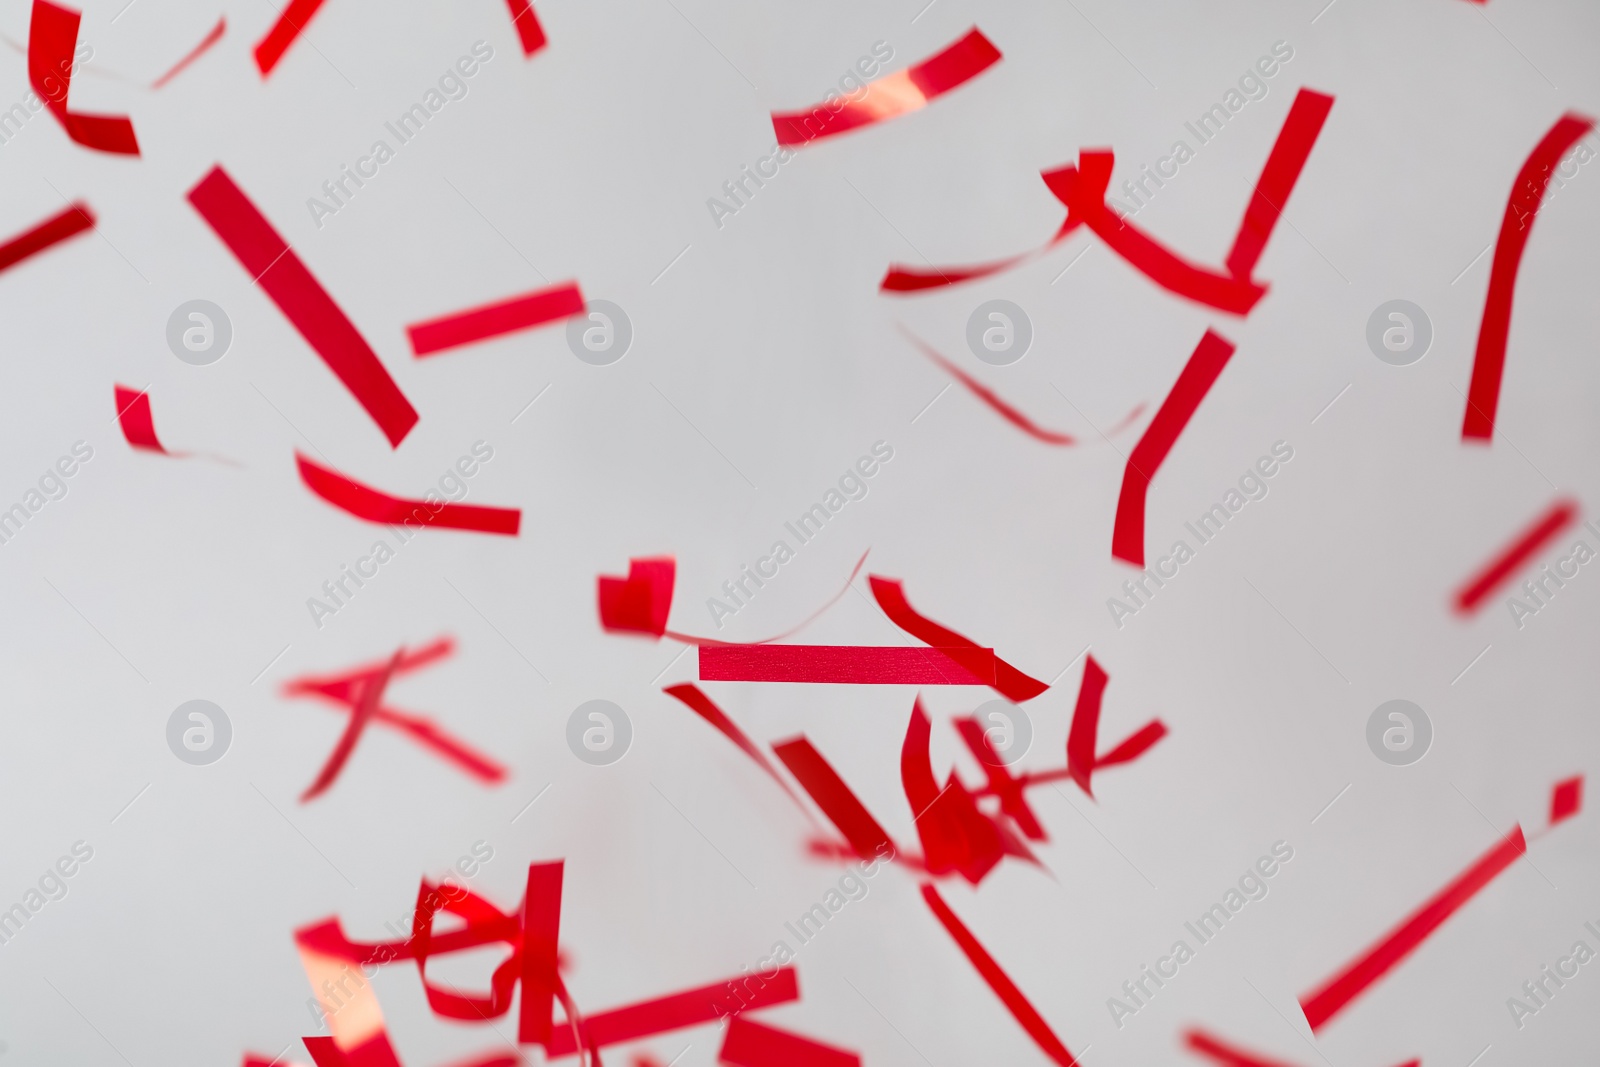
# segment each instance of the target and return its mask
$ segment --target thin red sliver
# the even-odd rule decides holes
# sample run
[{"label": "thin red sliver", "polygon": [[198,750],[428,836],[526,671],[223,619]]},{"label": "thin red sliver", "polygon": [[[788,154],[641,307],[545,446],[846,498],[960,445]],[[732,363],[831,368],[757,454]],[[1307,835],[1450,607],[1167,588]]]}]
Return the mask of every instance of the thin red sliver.
[{"label": "thin red sliver", "polygon": [[827,817],[841,832],[860,858],[870,860],[880,856],[886,848],[893,855],[894,849],[888,835],[834,770],[804,736],[773,745],[775,753]]},{"label": "thin red sliver", "polygon": [[174,78],[214,45],[222,38],[226,29],[226,16],[219,18],[218,22],[208,34],[189,52],[164,74],[151,83],[151,89],[160,89]]},{"label": "thin red sliver", "polygon": [[86,204],[79,202],[0,245],[0,272],[94,226],[94,216]]},{"label": "thin red sliver", "polygon": [[[982,646],[918,613],[909,605],[900,580],[869,575],[869,585],[878,604],[895,625],[930,646],[949,648],[959,647],[976,649]],[[993,688],[1012,702],[1021,703],[1048,690],[1049,685],[1025,674],[996,655],[994,659],[995,670]]]},{"label": "thin red sliver", "polygon": [[1225,264],[1232,275],[1241,278],[1250,277],[1297,182],[1334,103],[1334,97],[1302,88],[1297,94],[1261,173]]},{"label": "thin red sliver", "polygon": [[992,390],[966,373],[916,336],[902,327],[902,332],[928,357],[953,376],[974,395],[1009,422],[1033,438],[1052,445],[1072,445],[1077,443],[1076,439],[1068,434],[1043,428]]},{"label": "thin red sliver", "polygon": [[737,1067],[860,1067],[860,1057],[853,1053],[822,1044],[789,1032],[755,1022],[740,1014],[730,1021],[718,1058],[721,1063]]},{"label": "thin red sliver", "polygon": [[1459,614],[1468,614],[1542,548],[1576,520],[1578,509],[1574,501],[1558,500],[1511,542],[1493,557],[1456,592],[1455,611]]},{"label": "thin red sliver", "polygon": [[[755,980],[743,975],[694,989],[583,1017],[583,1029],[587,1039],[594,1047],[602,1047],[716,1021],[728,1009],[718,1010],[730,996],[729,987],[734,982],[744,991],[744,1012],[800,999],[796,971],[792,966],[784,966],[772,977]],[[570,1027],[556,1027],[546,1048],[548,1058],[553,1059],[574,1054],[576,1047]]]},{"label": "thin red sliver", "polygon": [[291,0],[267,34],[257,45],[254,50],[255,61],[263,79],[269,74],[322,5],[325,0]]}]

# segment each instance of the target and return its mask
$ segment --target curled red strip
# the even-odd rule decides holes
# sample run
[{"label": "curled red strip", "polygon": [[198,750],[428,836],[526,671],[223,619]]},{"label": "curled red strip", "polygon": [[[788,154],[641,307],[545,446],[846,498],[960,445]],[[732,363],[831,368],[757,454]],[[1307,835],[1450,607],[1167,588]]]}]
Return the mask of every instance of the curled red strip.
[{"label": "curled red strip", "polygon": [[95,219],[87,205],[79,202],[0,245],[0,272],[94,226]]},{"label": "curled red strip", "polygon": [[220,166],[215,167],[187,194],[190,202],[249,273],[385,433],[392,446],[398,447],[419,418],[364,338],[285,241]]},{"label": "curled red strip", "polygon": [[409,500],[388,495],[315,463],[297,452],[296,458],[302,482],[317,496],[356,517],[373,523],[432,526],[511,536],[519,534],[521,510],[441,502],[436,506],[426,500]]},{"label": "curled red strip", "polygon": [[730,1021],[719,1056],[719,1062],[737,1067],[860,1067],[860,1057],[853,1053],[816,1042],[792,1033],[752,1021],[739,1014]]},{"label": "curled red strip", "polygon": [[1558,165],[1564,153],[1595,126],[1593,120],[1569,111],[1554,124],[1530,154],[1520,170],[1507,203],[1495,250],[1462,427],[1462,439],[1492,439],[1503,373],[1516,281],[1525,248],[1548,186],[1551,170]]},{"label": "curled red strip", "polygon": [[415,356],[419,357],[538,326],[545,323],[581,313],[586,305],[576,282],[568,282],[406,327]]},{"label": "curled red strip", "polygon": [[[980,649],[977,643],[919,614],[909,605],[900,580],[870,575],[868,581],[878,604],[894,624],[924,643],[934,647]],[[1012,702],[1021,703],[1046,691],[1050,686],[1029,676],[995,655],[993,688]]]},{"label": "curled red strip", "polygon": [[531,56],[546,45],[547,39],[537,19],[533,8],[529,0],[507,0],[515,27],[518,33],[525,57]]},{"label": "curled red strip", "polygon": [[75,51],[81,14],[45,0],[33,0],[28,52],[29,81],[34,91],[60,123],[71,140],[90,148],[114,154],[140,155],[139,149],[131,121],[127,117],[80,114],[69,111],[67,102],[75,59]]},{"label": "curled red strip", "polygon": [[912,112],[977,76],[1002,58],[998,50],[976,27],[939,53],[911,67],[868,84],[858,100],[837,96],[839,107],[830,107],[826,101],[799,112],[773,113],[771,117],[779,146],[802,145]]},{"label": "curled red strip", "polygon": [[153,424],[153,417],[147,393],[130,389],[119,384],[114,386],[119,425],[128,443],[134,448],[153,451],[162,454],[168,454],[158,440]]},{"label": "curled red strip", "polygon": [[151,84],[151,89],[160,89],[174,78],[219,41],[224,35],[226,28],[225,16],[219,18],[218,22],[206,36],[188,53],[171,68]]},{"label": "curled red strip", "polygon": [[1151,423],[1127,460],[1114,525],[1112,555],[1143,568],[1146,497],[1151,481],[1180,435],[1234,353],[1234,345],[1208,328]]},{"label": "curled red strip", "polygon": [[267,34],[254,48],[254,57],[262,78],[266,78],[322,5],[325,0],[291,0]]},{"label": "curled red strip", "polygon": [[993,685],[995,662],[992,649],[879,646],[820,646],[763,644],[746,646],[701,646],[698,650],[700,680],[727,681],[854,684],[962,685]]},{"label": "curled red strip", "polygon": [[1459,614],[1469,614],[1541,549],[1578,518],[1577,504],[1569,500],[1558,500],[1485,565],[1456,592],[1455,611]]},{"label": "curled red strip", "polygon": [[1353,1000],[1421,945],[1423,941],[1482,889],[1526,852],[1526,844],[1520,824],[1508,835],[1366,952],[1316,990],[1301,997],[1299,1002],[1312,1031],[1316,1032]]}]

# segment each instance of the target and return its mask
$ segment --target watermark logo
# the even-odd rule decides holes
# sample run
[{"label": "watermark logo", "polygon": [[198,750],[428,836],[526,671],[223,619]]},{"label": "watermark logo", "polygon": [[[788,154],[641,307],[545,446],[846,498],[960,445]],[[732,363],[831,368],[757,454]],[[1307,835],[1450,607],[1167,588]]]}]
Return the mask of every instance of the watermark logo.
[{"label": "watermark logo", "polygon": [[1395,766],[1406,766],[1421,760],[1431,745],[1433,731],[1430,719],[1420,707],[1411,701],[1396,699],[1385,702],[1373,711],[1367,722],[1366,735],[1368,745],[1375,756],[1385,763]]},{"label": "watermark logo", "polygon": [[208,300],[197,299],[185,302],[173,311],[166,324],[166,337],[169,348],[177,358],[186,363],[197,366],[211,365],[221,359],[229,349],[232,338],[231,320],[220,306]]},{"label": "watermark logo", "polygon": [[1011,301],[995,299],[979,305],[970,315],[966,329],[966,337],[970,349],[978,359],[991,365],[1004,366],[1016,363],[1027,353],[1033,338],[1033,330],[1030,319],[1023,309]]},{"label": "watermark logo", "polygon": [[610,365],[622,359],[630,347],[633,334],[631,321],[625,311],[615,303],[605,300],[591,300],[586,302],[584,315],[569,318],[566,329],[567,346],[580,361],[596,366]]},{"label": "watermark logo", "polygon": [[[1031,720],[1023,708],[1002,699],[996,699],[979,706],[974,715],[999,766],[1011,765],[1028,753],[1033,737]],[[986,752],[982,759],[987,763],[989,758]]]},{"label": "watermark logo", "polygon": [[631,745],[632,733],[631,721],[623,709],[611,701],[596,699],[580,704],[567,720],[566,734],[568,746],[579,760],[593,766],[606,766],[617,762],[624,756]]},{"label": "watermark logo", "polygon": [[215,703],[200,698],[182,703],[169,717],[166,727],[167,743],[173,754],[186,763],[197,766],[209,765],[221,759],[231,744],[231,723],[225,712]]},{"label": "watermark logo", "polygon": [[1421,360],[1430,347],[1433,333],[1430,319],[1421,307],[1410,301],[1397,299],[1385,302],[1372,312],[1366,327],[1366,337],[1370,349],[1381,361],[1394,366],[1406,366]]}]

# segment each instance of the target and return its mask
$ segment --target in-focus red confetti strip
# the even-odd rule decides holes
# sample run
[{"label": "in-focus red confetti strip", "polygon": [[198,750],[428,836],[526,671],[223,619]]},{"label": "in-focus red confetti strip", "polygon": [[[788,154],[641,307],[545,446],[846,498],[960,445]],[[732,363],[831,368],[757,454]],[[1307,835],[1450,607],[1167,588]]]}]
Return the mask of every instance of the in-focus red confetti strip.
[{"label": "in-focus red confetti strip", "polygon": [[944,901],[932,884],[924,883],[920,889],[925,901],[978,972],[1040,1049],[1055,1063],[1063,1067],[1074,1067],[1076,1060],[1005,972]]},{"label": "in-focus red confetti strip", "polygon": [[1198,1029],[1189,1029],[1184,1036],[1185,1045],[1191,1050],[1227,1067],[1296,1067],[1283,1061],[1266,1059],[1228,1045]]},{"label": "in-focus red confetti strip", "polygon": [[218,42],[224,35],[226,28],[225,15],[200,42],[171,68],[151,84],[151,89],[160,89],[174,78]]},{"label": "in-focus red confetti strip", "polygon": [[779,146],[801,145],[912,112],[977,76],[1002,58],[997,48],[975,27],[966,35],[939,53],[911,67],[868,84],[859,99],[837,97],[838,107],[831,107],[825,102],[797,112],[771,114]]},{"label": "in-focus red confetti strip", "polygon": [[267,77],[288,49],[323,4],[324,0],[291,0],[268,33],[257,45],[254,50],[255,59],[262,78]]},{"label": "in-focus red confetti strip", "polygon": [[737,1067],[860,1067],[860,1057],[853,1053],[816,1042],[792,1033],[752,1021],[739,1014],[730,1021],[719,1056],[719,1062]]},{"label": "in-focus red confetti strip", "polygon": [[562,284],[412,325],[406,327],[415,356],[419,357],[515,332],[581,313],[586,305],[576,282]]},{"label": "in-focus red confetti strip", "polygon": [[442,502],[436,506],[425,500],[411,500],[390,496],[322,466],[297,453],[296,457],[301,479],[311,491],[334,506],[366,521],[387,524],[416,524],[511,536],[519,534],[521,510]]},{"label": "in-focus red confetti strip", "polygon": [[1543,547],[1577,519],[1578,507],[1574,501],[1558,500],[1509,544],[1493,557],[1457,591],[1454,600],[1455,611],[1459,614],[1469,614]]},{"label": "in-focus red confetti strip", "polygon": [[167,454],[157,437],[153,424],[153,417],[147,393],[130,389],[119,384],[114,386],[119,424],[128,443],[135,448]]},{"label": "in-focus red confetti strip", "polygon": [[93,227],[96,220],[87,205],[80,202],[73,204],[61,212],[0,245],[0,272],[56,244]]},{"label": "in-focus red confetti strip", "polygon": [[993,685],[995,661],[992,649],[877,646],[821,646],[764,644],[747,646],[701,646],[698,650],[700,680],[807,683],[939,685]]},{"label": "in-focus red confetti strip", "polygon": [[1236,350],[1232,343],[1208,329],[1198,344],[1151,423],[1127,460],[1114,525],[1112,555],[1143,568],[1146,497],[1151,481],[1180,435]]},{"label": "in-focus red confetti strip", "polygon": [[1550,809],[1550,825],[1553,826],[1579,813],[1581,806],[1584,775],[1578,775],[1555,784],[1552,790]]},{"label": "in-focus red confetti strip", "polygon": [[887,834],[832,767],[804,736],[773,745],[775,753],[828,818],[840,831],[860,858],[870,860],[885,854],[894,855],[895,849]]},{"label": "in-focus red confetti strip", "polygon": [[[978,649],[982,646],[918,613],[909,605],[900,580],[869,575],[869,583],[876,601],[895,625],[924,643],[933,647]],[[1040,695],[1049,688],[1048,684],[1028,676],[995,655],[994,660],[995,670],[992,688],[1016,704]]]},{"label": "in-focus red confetti strip", "polygon": [[929,358],[953,376],[972,393],[1006,420],[1030,436],[1047,444],[1064,446],[1077,444],[1076,439],[1070,435],[1040,427],[1024,414],[993,391],[969,375],[902,326],[902,332]]},{"label": "in-focus red confetti strip", "polygon": [[1499,874],[1526,852],[1526,842],[1519,824],[1513,831],[1365,953],[1315,991],[1300,997],[1300,1005],[1313,1032],[1317,1031],[1353,1000],[1421,945],[1423,941]]},{"label": "in-focus red confetti strip", "polygon": [[548,1047],[552,1037],[554,1001],[560,982],[557,966],[562,883],[565,866],[561,863],[530,864],[524,905],[521,956],[522,999],[520,1007],[518,1042],[535,1043]]},{"label": "in-focus red confetti strip", "polygon": [[1568,112],[1555,123],[1529,155],[1518,174],[1505,211],[1496,244],[1462,427],[1462,439],[1492,439],[1500,392],[1516,282],[1521,260],[1548,186],[1552,170],[1559,164],[1564,153],[1595,126],[1591,118]]},{"label": "in-focus red confetti strip", "polygon": [[682,702],[736,745],[782,787],[785,792],[794,797],[789,784],[782,778],[760,750],[735,722],[700,689],[690,682],[666,687],[662,690]]},{"label": "in-focus red confetti strip", "polygon": [[228,248],[385,433],[392,446],[398,446],[418,420],[417,414],[359,332],[281,236],[220,166],[214,168],[188,193],[188,199]]},{"label": "in-focus red confetti strip", "polygon": [[131,120],[125,117],[81,114],[69,112],[67,105],[81,14],[44,0],[33,0],[28,53],[29,80],[32,88],[61,124],[72,140],[87,147],[114,154],[140,155]]},{"label": "in-focus red confetti strip", "polygon": [[531,56],[546,45],[547,39],[537,19],[533,8],[529,0],[507,0],[515,27],[516,27],[525,57]]}]

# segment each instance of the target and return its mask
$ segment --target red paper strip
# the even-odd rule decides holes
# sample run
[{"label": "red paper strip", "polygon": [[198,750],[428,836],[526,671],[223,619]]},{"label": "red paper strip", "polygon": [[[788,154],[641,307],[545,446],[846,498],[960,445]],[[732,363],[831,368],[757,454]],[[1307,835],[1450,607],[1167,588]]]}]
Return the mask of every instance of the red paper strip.
[{"label": "red paper strip", "polygon": [[1519,172],[1509,198],[1496,244],[1462,427],[1462,438],[1491,439],[1493,432],[1501,385],[1516,282],[1521,259],[1548,186],[1551,172],[1559,163],[1564,153],[1595,126],[1592,119],[1570,112],[1557,121],[1530,154]]},{"label": "red paper strip", "polygon": [[920,889],[925,901],[985,981],[1042,1051],[1059,1067],[1075,1067],[1077,1061],[999,965],[944,901],[932,884],[924,883]]},{"label": "red paper strip", "polygon": [[1264,1059],[1225,1044],[1201,1031],[1192,1029],[1185,1033],[1185,1043],[1190,1049],[1227,1067],[1296,1067],[1281,1061]]},{"label": "red paper strip", "polygon": [[552,321],[581,313],[586,305],[576,283],[569,282],[408,326],[407,331],[414,353],[418,357],[527,329]]},{"label": "red paper strip", "polygon": [[174,78],[214,45],[223,37],[226,29],[225,17],[220,17],[218,22],[208,34],[195,47],[164,74],[154,81],[151,86],[152,89],[159,89]]},{"label": "red paper strip", "polygon": [[1313,1032],[1317,1031],[1348,1004],[1421,945],[1423,941],[1492,880],[1526,852],[1526,844],[1521,826],[1515,826],[1513,831],[1365,953],[1315,991],[1299,998],[1302,1009]]},{"label": "red paper strip", "polygon": [[82,114],[69,112],[67,105],[81,14],[45,0],[33,0],[28,52],[29,84],[60,123],[73,141],[94,149],[116,154],[140,155],[131,120],[125,117]]},{"label": "red paper strip", "polygon": [[1470,614],[1497,588],[1578,517],[1577,503],[1569,500],[1558,500],[1456,592],[1454,610],[1459,614]]},{"label": "red paper strip", "polygon": [[300,801],[305,803],[324,792],[335,780],[353,751],[355,745],[374,713],[396,665],[404,655],[403,646],[395,654],[381,673],[368,678],[362,686],[360,699],[354,706],[350,721],[317,777],[301,796]]},{"label": "red paper strip", "polygon": [[860,858],[870,860],[879,859],[886,849],[891,856],[895,850],[887,834],[826,760],[805,737],[801,737],[773,745],[775,753],[827,817],[840,831]]},{"label": "red paper strip", "polygon": [[[869,583],[877,603],[896,626],[928,645],[947,649],[956,648],[978,649],[982,646],[918,613],[911,607],[904,593],[901,580],[870,575]],[[994,655],[994,681],[990,686],[1014,703],[1021,703],[1046,691],[1050,686],[1025,674],[998,657]]]},{"label": "red paper strip", "polygon": [[792,1033],[751,1021],[739,1014],[730,1021],[719,1056],[720,1062],[738,1067],[860,1067],[860,1057],[853,1053],[816,1042]]},{"label": "red paper strip", "polygon": [[839,108],[832,108],[825,102],[797,112],[771,114],[779,146],[801,145],[918,110],[937,97],[969,81],[1001,59],[1001,53],[975,28],[938,54],[908,68],[868,84],[860,99],[838,98]]},{"label": "red paper strip", "polygon": [[698,648],[700,680],[852,684],[965,685],[993,685],[995,663],[992,649],[895,647],[891,646],[723,645]]},{"label": "red paper strip", "polygon": [[1180,435],[1234,353],[1235,345],[1208,329],[1198,344],[1162,405],[1127,460],[1115,520],[1113,538],[1113,556],[1142,568],[1144,564],[1144,541],[1146,498],[1151,481]]},{"label": "red paper strip", "polygon": [[443,502],[437,507],[424,500],[411,500],[390,496],[317,464],[297,452],[296,457],[301,478],[311,491],[331,504],[357,517],[374,523],[393,524],[415,523],[516,537],[520,524],[521,510]]},{"label": "red paper strip", "polygon": [[119,424],[126,439],[132,447],[167,454],[157,437],[153,424],[153,417],[147,393],[131,389],[118,384],[114,388]]},{"label": "red paper strip", "polygon": [[0,245],[0,272],[14,265],[94,226],[95,218],[86,204],[78,201],[56,215]]},{"label": "red paper strip", "polygon": [[971,392],[1009,422],[1036,439],[1052,445],[1073,445],[1078,442],[1071,435],[1042,428],[983,384],[970,376],[902,326],[902,331],[928,357],[957,379]]},{"label": "red paper strip", "polygon": [[970,751],[979,763],[987,779],[987,792],[999,799],[1001,811],[1012,819],[1028,839],[1039,841],[1047,840],[1044,830],[1026,800],[1025,791],[1026,781],[1013,776],[994,749],[984,728],[974,717],[962,717],[954,720],[955,727]]},{"label": "red paper strip", "polygon": [[547,39],[528,0],[508,0],[514,26],[516,27],[525,57],[531,56],[546,45]]},{"label": "red paper strip", "polygon": [[[728,1011],[729,986],[736,984],[743,992],[743,1012],[799,1000],[796,972],[792,966],[784,966],[771,978],[762,977],[758,982],[744,975],[683,992],[583,1017],[583,1030],[587,1041],[595,1048],[604,1047],[715,1021]],[[547,1049],[547,1057],[553,1059],[574,1054],[576,1045],[570,1028],[556,1028]]]},{"label": "red paper strip", "polygon": [[1555,784],[1552,791],[1550,810],[1550,825],[1555,825],[1579,813],[1582,799],[1583,775],[1578,775]]},{"label": "red paper strip", "polygon": [[257,45],[254,50],[255,59],[262,77],[266,78],[322,5],[325,0],[290,0],[289,5],[283,11],[268,33]]},{"label": "red paper strip", "polygon": [[279,234],[219,165],[189,192],[188,199],[244,267],[386,434],[392,446],[398,446],[418,420],[417,414],[360,333]]},{"label": "red paper strip", "polygon": [[522,983],[518,1038],[519,1043],[537,1043],[548,1048],[552,1039],[554,998],[561,983],[557,967],[562,885],[564,863],[530,864],[524,905],[520,976]]},{"label": "red paper strip", "polygon": [[999,862],[1007,850],[995,823],[978,809],[972,797],[952,773],[944,790],[939,790],[931,767],[930,748],[931,725],[918,700],[915,702],[902,747],[901,760],[902,783],[923,848],[927,872],[936,876],[955,870],[976,886]]},{"label": "red paper strip", "polygon": [[1225,262],[1229,272],[1237,278],[1250,278],[1261,255],[1309,157],[1334,102],[1333,97],[1302,88],[1297,94],[1261,173],[1230,252]]},{"label": "red paper strip", "polygon": [[303,1037],[302,1041],[317,1067],[402,1067],[385,1030],[379,1030],[374,1037],[351,1049],[341,1049],[332,1037]]},{"label": "red paper strip", "polygon": [[926,269],[899,264],[891,264],[880,284],[880,291],[906,293],[955,284],[990,276],[1012,268],[1047,251],[1065,235],[1061,234],[1042,249],[987,264]]},{"label": "red paper strip", "polygon": [[749,738],[704,692],[690,682],[666,687],[663,691],[679,700],[728,738],[779,784],[782,789],[799,803],[788,783],[783,779],[754,743]]}]

